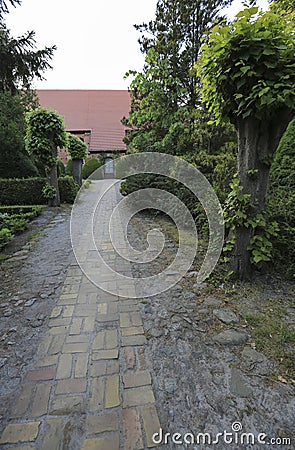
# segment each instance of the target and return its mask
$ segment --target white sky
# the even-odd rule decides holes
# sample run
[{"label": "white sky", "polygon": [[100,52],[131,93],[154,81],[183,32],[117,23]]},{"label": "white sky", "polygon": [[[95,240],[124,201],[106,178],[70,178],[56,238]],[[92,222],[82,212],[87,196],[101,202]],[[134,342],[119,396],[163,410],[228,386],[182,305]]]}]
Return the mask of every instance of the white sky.
[{"label": "white sky", "polygon": [[[15,8],[11,8],[10,13],[5,16],[6,23],[13,36],[18,36],[29,30],[35,30],[37,45],[39,49],[56,44],[57,48],[51,63],[53,69],[44,73],[45,81],[36,81],[35,87],[46,89],[127,89],[129,82],[123,79],[124,73],[131,69],[141,70],[144,61],[137,42],[139,34],[132,25],[150,21],[154,18],[157,0],[23,0],[22,5]],[[242,7],[242,1],[234,0],[232,7],[228,10],[228,16],[233,17]],[[266,0],[259,0],[260,5],[265,8],[268,4]]]}]

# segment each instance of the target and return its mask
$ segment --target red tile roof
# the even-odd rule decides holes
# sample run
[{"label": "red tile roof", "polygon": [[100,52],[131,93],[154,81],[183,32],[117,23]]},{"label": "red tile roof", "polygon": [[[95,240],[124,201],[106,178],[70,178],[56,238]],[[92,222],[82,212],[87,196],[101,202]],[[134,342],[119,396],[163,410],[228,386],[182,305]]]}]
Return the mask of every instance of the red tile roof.
[{"label": "red tile roof", "polygon": [[59,114],[65,118],[66,130],[71,131],[87,130],[91,131],[90,147],[90,151],[126,150],[126,147],[122,140],[125,134],[125,128],[120,122],[123,116],[128,116],[130,109],[130,94],[124,90],[37,90],[41,106],[55,109]]}]

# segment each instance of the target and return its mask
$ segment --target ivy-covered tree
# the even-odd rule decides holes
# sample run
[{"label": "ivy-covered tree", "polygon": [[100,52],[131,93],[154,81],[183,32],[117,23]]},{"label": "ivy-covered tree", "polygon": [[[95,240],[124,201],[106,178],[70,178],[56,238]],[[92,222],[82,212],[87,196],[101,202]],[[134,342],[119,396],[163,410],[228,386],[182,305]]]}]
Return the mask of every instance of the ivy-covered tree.
[{"label": "ivy-covered tree", "polygon": [[195,124],[192,111],[199,102],[199,94],[197,89],[198,79],[193,67],[198,57],[205,31],[217,18],[222,7],[230,4],[232,0],[214,0],[210,1],[198,0],[158,0],[155,20],[146,24],[135,26],[141,33],[140,43],[142,52],[145,56],[145,65],[142,72],[130,71],[125,75],[134,77],[130,87],[132,101],[129,117],[123,119],[123,123],[130,128],[125,141],[132,151],[161,151],[175,153],[184,153],[188,150],[192,151],[193,143],[191,139]]},{"label": "ivy-covered tree", "polygon": [[83,159],[85,159],[87,155],[87,146],[84,141],[79,138],[73,134],[67,133],[67,148],[72,160],[72,171],[75,182],[80,186],[82,185],[82,167]]},{"label": "ivy-covered tree", "polygon": [[27,123],[26,140],[26,147],[28,152],[33,155],[36,160],[44,167],[48,181],[48,186],[45,195],[49,199],[49,203],[53,206],[60,206],[60,198],[58,185],[57,168],[57,161],[58,147],[65,147],[67,141],[64,122],[62,117],[54,110],[48,110],[42,107],[39,107],[27,113],[26,118]]},{"label": "ivy-covered tree", "polygon": [[[238,14],[232,23],[223,22],[212,29],[208,41],[202,48],[202,54],[198,69],[203,85],[203,97],[210,112],[215,116],[217,121],[225,117],[230,119],[238,132],[238,174],[242,192],[236,192],[239,198],[247,201],[247,213],[241,211],[237,222],[233,224],[236,240],[233,255],[233,268],[240,278],[246,278],[251,274],[250,253],[255,241],[255,226],[264,210],[271,164],[280,139],[294,113],[295,99],[294,85],[295,81],[295,45],[294,22],[292,15],[280,15],[275,5],[263,14],[256,7],[248,8]],[[233,211],[237,216],[240,211]]]}]

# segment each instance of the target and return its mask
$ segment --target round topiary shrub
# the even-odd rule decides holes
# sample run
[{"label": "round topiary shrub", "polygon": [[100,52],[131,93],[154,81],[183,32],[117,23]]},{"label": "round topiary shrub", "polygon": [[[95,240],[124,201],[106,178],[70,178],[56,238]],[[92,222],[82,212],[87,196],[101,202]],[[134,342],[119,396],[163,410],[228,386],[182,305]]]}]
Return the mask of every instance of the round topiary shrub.
[{"label": "round topiary shrub", "polygon": [[91,158],[85,163],[82,169],[82,177],[83,179],[87,179],[97,168],[101,166],[101,165],[100,161],[95,158]]}]

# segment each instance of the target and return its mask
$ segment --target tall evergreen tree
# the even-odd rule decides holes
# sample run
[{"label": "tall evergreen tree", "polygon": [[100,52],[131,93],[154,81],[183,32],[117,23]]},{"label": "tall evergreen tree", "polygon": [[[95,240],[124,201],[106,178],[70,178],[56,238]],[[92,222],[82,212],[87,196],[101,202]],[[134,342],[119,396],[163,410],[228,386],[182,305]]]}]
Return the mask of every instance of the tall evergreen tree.
[{"label": "tall evergreen tree", "polygon": [[195,122],[194,110],[199,103],[198,84],[198,78],[193,67],[198,57],[201,45],[206,31],[219,16],[220,10],[225,6],[230,4],[232,0],[158,0],[155,19],[147,24],[138,25],[134,27],[142,33],[139,41],[142,53],[145,54],[145,64],[142,72],[129,71],[126,75],[135,77],[130,86],[132,98],[131,110],[128,118],[123,118],[123,123],[130,128],[125,141],[133,150],[168,151],[174,153],[182,153],[193,147],[193,141]]}]

